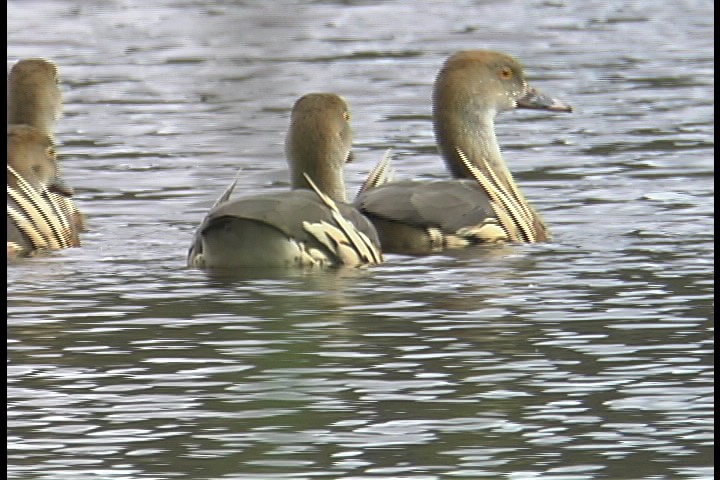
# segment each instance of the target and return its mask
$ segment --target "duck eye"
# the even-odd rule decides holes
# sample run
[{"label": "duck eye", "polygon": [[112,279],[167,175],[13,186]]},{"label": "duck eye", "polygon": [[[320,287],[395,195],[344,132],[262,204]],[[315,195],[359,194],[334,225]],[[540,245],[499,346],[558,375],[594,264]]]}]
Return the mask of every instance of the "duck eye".
[{"label": "duck eye", "polygon": [[512,78],[513,74],[512,70],[508,67],[503,67],[500,71],[500,75],[499,73],[500,78],[504,80],[508,80]]}]

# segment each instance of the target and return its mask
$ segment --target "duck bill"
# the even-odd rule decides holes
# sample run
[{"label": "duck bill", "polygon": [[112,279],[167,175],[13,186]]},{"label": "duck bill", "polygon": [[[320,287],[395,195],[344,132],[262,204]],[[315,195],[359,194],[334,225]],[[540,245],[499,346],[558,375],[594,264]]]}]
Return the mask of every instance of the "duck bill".
[{"label": "duck bill", "polygon": [[517,108],[535,109],[562,112],[572,112],[572,107],[557,99],[549,96],[536,89],[533,87],[529,87],[525,96],[517,100]]}]

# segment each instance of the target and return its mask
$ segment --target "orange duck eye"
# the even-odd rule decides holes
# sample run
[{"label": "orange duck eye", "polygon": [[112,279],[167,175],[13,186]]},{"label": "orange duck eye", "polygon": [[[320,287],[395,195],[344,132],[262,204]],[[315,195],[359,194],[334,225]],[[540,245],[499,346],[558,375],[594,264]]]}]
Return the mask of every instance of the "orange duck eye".
[{"label": "orange duck eye", "polygon": [[500,71],[499,75],[501,79],[505,80],[509,80],[513,77],[513,73],[511,69],[508,67],[503,67]]}]

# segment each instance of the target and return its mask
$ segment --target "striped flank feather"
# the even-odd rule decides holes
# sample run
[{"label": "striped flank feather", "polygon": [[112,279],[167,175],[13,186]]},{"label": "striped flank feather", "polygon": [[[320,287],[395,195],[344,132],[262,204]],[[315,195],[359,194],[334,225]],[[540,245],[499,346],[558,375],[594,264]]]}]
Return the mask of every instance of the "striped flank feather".
[{"label": "striped flank feather", "polygon": [[7,210],[8,222],[12,222],[27,242],[28,246],[14,245],[15,250],[25,253],[41,249],[59,249],[80,246],[78,231],[81,227],[80,214],[73,201],[69,198],[51,191],[45,187],[36,189],[8,164],[8,177],[12,176],[16,180],[17,188],[7,185]]},{"label": "striped flank feather", "polygon": [[306,180],[317,195],[330,210],[334,225],[324,221],[315,223],[303,222],[303,226],[306,231],[337,256],[342,264],[349,265],[378,264],[383,262],[383,257],[381,252],[364,233],[359,230],[347,219],[342,215],[334,201],[319,189],[309,176],[305,174]]},{"label": "striped flank feather", "polygon": [[[491,200],[491,205],[501,227],[506,233],[508,240],[520,242],[535,243],[546,239],[546,233],[543,222],[518,190],[512,179],[509,179],[510,187],[501,182],[486,161],[484,166],[491,174],[487,175],[471,162],[460,148],[456,148],[459,157],[472,176],[483,189]],[[538,232],[538,226],[542,228],[542,232]]]}]

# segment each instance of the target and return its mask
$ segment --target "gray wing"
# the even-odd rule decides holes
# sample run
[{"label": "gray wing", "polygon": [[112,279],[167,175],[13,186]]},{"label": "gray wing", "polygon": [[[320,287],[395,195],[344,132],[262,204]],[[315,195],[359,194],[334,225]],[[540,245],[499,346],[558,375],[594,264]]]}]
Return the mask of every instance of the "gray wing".
[{"label": "gray wing", "polygon": [[464,227],[470,227],[482,224],[488,220],[496,217],[486,193],[476,181],[455,179],[424,182],[418,181],[401,181],[384,184],[361,193],[354,203],[365,214],[420,227],[435,227],[447,232],[455,232]]},{"label": "gray wing", "polygon": [[[202,239],[217,229],[224,229],[237,220],[254,221],[277,230],[293,241],[323,249],[327,247],[327,253],[341,263],[351,265],[382,262],[382,257],[379,247],[379,239],[373,224],[360,213],[353,205],[337,204],[337,210],[344,219],[338,218],[325,200],[315,192],[308,190],[293,190],[225,201],[212,208],[197,230],[189,254],[190,259],[202,252]],[[364,241],[353,231],[352,227],[366,236],[368,240]],[[342,222],[351,222],[352,228],[341,227]]]},{"label": "gray wing", "polygon": [[310,238],[303,228],[303,221],[314,221],[327,220],[327,209],[321,203],[314,193],[306,190],[296,190],[294,191],[273,193],[224,201],[209,211],[198,231],[203,232],[229,218],[239,218],[253,220],[271,225],[290,237],[306,242]]},{"label": "gray wing", "polygon": [[[211,210],[200,227],[200,231],[210,227],[221,219],[229,217],[241,218],[259,221],[275,227],[290,237],[303,241],[309,240],[309,235],[302,226],[306,222],[331,222],[332,218],[327,207],[318,197],[315,193],[309,190],[294,190],[290,191],[262,195],[225,201]],[[341,213],[372,240],[377,241],[377,235],[371,223],[352,206],[344,204],[337,204]]]}]

